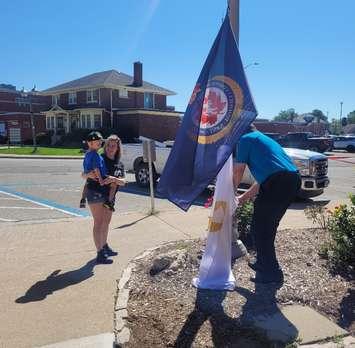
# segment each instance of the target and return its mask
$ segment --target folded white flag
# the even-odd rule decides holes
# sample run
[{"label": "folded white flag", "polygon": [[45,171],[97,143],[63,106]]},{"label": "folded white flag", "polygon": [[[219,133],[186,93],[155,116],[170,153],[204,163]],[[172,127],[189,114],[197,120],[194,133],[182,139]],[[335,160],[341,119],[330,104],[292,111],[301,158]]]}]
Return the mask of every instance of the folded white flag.
[{"label": "folded white flag", "polygon": [[195,287],[204,289],[227,290],[233,290],[235,287],[235,279],[231,269],[231,251],[232,217],[237,205],[237,203],[234,192],[233,177],[233,161],[231,155],[219,173],[217,178],[211,215],[209,219],[208,234],[205,251],[201,261],[198,277],[193,279],[192,283]]}]

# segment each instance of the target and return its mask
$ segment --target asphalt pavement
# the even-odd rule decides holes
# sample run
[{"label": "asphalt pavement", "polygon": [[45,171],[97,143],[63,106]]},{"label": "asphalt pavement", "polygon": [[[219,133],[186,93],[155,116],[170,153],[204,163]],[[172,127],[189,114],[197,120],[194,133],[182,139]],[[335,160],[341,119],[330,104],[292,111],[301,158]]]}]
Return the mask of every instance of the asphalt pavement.
[{"label": "asphalt pavement", "polygon": [[[74,160],[64,159],[20,159],[0,158],[0,223],[35,221],[84,217],[91,215],[88,209],[79,209],[79,202],[84,181],[80,177],[82,163],[81,159]],[[342,153],[336,157],[329,157],[329,171],[330,185],[321,196],[316,197],[312,201],[319,202],[347,199],[348,194],[355,191],[355,154]],[[144,213],[150,210],[150,204],[149,190],[137,186],[133,174],[127,173],[128,184],[118,193],[118,201],[116,205],[119,213],[140,212]],[[156,211],[167,211],[177,209],[174,205],[163,199],[155,198]],[[202,206],[209,196],[209,191],[204,191],[194,204]],[[294,203],[291,208],[298,209],[304,207],[305,203]]]}]

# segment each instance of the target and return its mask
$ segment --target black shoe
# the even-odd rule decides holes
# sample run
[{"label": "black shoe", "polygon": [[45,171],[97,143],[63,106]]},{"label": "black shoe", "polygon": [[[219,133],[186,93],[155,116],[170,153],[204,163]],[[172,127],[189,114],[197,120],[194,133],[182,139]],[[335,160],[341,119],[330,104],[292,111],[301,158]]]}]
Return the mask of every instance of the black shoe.
[{"label": "black shoe", "polygon": [[109,209],[113,212],[115,211],[114,207],[114,203],[109,201],[107,201],[103,203],[103,206],[108,209]]},{"label": "black shoe", "polygon": [[249,267],[256,272],[259,271],[261,271],[262,270],[258,263],[256,262],[258,261],[249,261],[248,264]]},{"label": "black shoe", "polygon": [[86,208],[86,199],[84,198],[83,197],[80,201],[80,208]]},{"label": "black shoe", "polygon": [[256,283],[264,283],[262,284],[274,283],[281,284],[281,286],[284,282],[284,279],[282,271],[277,272],[272,274],[264,274],[260,272],[257,271],[255,276],[254,278],[250,278],[250,280]]},{"label": "black shoe", "polygon": [[115,251],[110,247],[107,245],[109,244],[105,244],[103,248],[104,251],[107,256],[117,256],[118,254],[119,253]]},{"label": "black shoe", "polygon": [[107,258],[107,254],[105,253],[103,249],[101,250],[97,253],[96,263],[99,264],[112,264],[113,262],[113,260]]}]

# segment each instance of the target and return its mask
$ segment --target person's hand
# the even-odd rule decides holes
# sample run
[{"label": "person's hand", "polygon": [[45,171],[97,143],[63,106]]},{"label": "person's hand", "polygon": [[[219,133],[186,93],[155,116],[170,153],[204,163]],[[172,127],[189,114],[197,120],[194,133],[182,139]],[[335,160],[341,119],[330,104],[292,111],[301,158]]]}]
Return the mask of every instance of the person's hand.
[{"label": "person's hand", "polygon": [[246,194],[242,194],[237,197],[239,202],[239,205],[243,205],[244,204],[249,200],[245,195]]},{"label": "person's hand", "polygon": [[87,172],[86,177],[94,180],[98,180],[97,176],[95,172],[96,171],[92,171],[88,173]]}]

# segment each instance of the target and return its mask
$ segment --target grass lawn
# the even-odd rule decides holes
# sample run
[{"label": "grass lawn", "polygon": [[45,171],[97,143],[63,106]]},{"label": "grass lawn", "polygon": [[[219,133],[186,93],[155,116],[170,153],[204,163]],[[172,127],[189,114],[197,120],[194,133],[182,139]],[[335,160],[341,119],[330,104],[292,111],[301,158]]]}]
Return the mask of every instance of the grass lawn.
[{"label": "grass lawn", "polygon": [[43,147],[37,147],[37,151],[34,152],[34,148],[31,146],[25,146],[21,147],[9,147],[11,148],[4,147],[0,148],[0,154],[4,154],[25,155],[41,155],[52,156],[50,155],[57,156],[83,156],[83,153],[80,153],[81,149],[77,148],[65,148]]}]

